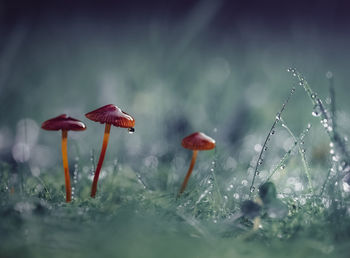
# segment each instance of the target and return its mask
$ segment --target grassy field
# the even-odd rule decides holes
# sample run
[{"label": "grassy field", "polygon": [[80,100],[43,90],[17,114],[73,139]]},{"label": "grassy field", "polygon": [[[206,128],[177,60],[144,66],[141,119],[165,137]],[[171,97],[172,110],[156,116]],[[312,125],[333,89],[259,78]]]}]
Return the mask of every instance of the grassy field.
[{"label": "grassy field", "polygon": [[[298,24],[284,36],[276,37],[269,31],[259,32],[259,24],[240,24],[234,34],[223,34],[205,27],[209,22],[207,16],[190,15],[184,24],[137,23],[131,19],[118,26],[92,22],[82,17],[58,24],[44,23],[36,27],[21,23],[1,39],[0,82],[0,215],[0,257],[7,257],[302,257],[348,257],[350,234],[350,170],[347,133],[350,127],[347,83],[350,52],[336,31],[324,36],[322,31],[309,30]],[[113,127],[95,199],[89,197],[92,178],[100,152],[104,126],[85,119],[84,114],[108,103],[116,104],[136,119],[135,133],[130,135],[126,129]],[[65,113],[86,122],[87,131],[68,133],[68,152],[73,201],[66,204],[59,132],[41,131],[40,126],[44,120]],[[188,186],[182,196],[176,197],[190,162],[191,152],[181,147],[182,138],[196,131],[202,131],[216,140],[215,150],[200,152]],[[276,187],[277,195],[267,202],[258,187],[268,181]],[[249,199],[261,208],[256,217],[241,206]]]}]

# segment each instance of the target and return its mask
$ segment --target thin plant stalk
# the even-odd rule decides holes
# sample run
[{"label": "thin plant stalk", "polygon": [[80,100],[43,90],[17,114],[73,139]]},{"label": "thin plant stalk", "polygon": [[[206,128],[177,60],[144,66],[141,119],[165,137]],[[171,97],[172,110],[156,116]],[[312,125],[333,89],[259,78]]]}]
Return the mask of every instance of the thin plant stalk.
[{"label": "thin plant stalk", "polygon": [[67,147],[67,134],[68,134],[66,130],[62,130],[62,156],[65,179],[66,195],[66,202],[70,202],[71,200],[71,188],[70,179],[68,162]]},{"label": "thin plant stalk", "polygon": [[106,151],[108,144],[109,137],[110,133],[111,124],[106,123],[105,128],[102,147],[98,163],[94,176],[91,192],[91,197],[95,197],[97,190],[97,185],[99,176],[104,159]]},{"label": "thin plant stalk", "polygon": [[193,150],[192,160],[191,161],[190,166],[187,173],[185,178],[183,182],[180,190],[178,194],[179,197],[184,191],[187,185],[188,181],[190,177],[196,160],[198,152],[197,150]]},{"label": "thin plant stalk", "polygon": [[283,104],[281,109],[279,113],[277,113],[276,117],[267,136],[266,137],[258,158],[256,164],[254,171],[254,172],[250,189],[249,197],[251,197],[252,194],[254,190],[254,185],[257,173],[258,173],[258,168],[262,159],[263,152],[264,152],[268,142],[270,139],[270,138],[274,131],[274,129],[279,121],[283,112],[291,97],[294,93],[295,92],[295,88],[293,87],[284,103]]},{"label": "thin plant stalk", "polygon": [[282,119],[280,120],[283,122],[282,126],[286,129],[293,139],[295,143],[296,142],[298,146],[298,151],[301,157],[302,161],[302,162],[306,176],[307,176],[309,188],[312,194],[314,192],[313,189],[311,181],[311,178],[308,165],[305,157],[305,152],[304,154],[302,147],[301,149],[300,143],[293,133]]},{"label": "thin plant stalk", "polygon": [[277,166],[273,169],[271,173],[265,181],[266,182],[270,181],[270,180],[275,173],[280,167],[281,169],[281,166],[284,166],[286,161],[290,155],[290,154],[292,150],[294,147],[293,145],[293,148],[291,148],[288,152],[287,151],[281,159]]},{"label": "thin plant stalk", "polygon": [[[308,95],[314,107],[319,107],[321,112],[319,119],[325,119],[330,120],[330,119],[322,102],[320,98],[318,98],[316,92],[314,92],[308,83],[303,77],[302,74],[297,71],[293,68],[288,70],[293,73],[293,77],[294,75],[299,81],[299,83],[304,89]],[[346,148],[344,143],[339,135],[334,129],[335,121],[335,117],[331,116],[332,126],[332,130],[325,130],[328,135],[331,141],[335,143],[340,149],[342,153],[346,158],[346,160],[350,160],[350,156]],[[330,82],[330,95],[332,103],[331,109],[332,115],[336,113],[335,108],[335,98],[333,80],[331,77]]]}]

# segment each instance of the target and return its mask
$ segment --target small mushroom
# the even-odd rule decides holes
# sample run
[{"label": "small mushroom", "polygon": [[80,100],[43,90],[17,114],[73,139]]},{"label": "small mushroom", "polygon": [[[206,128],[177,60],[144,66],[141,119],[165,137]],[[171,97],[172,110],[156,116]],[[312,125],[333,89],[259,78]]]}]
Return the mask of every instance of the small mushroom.
[{"label": "small mushroom", "polygon": [[62,130],[62,155],[64,171],[65,176],[66,196],[66,202],[71,202],[71,189],[69,171],[67,153],[67,136],[69,130],[76,131],[82,131],[86,129],[86,127],[84,123],[76,119],[70,117],[65,114],[61,115],[43,122],[41,128],[45,130],[54,130],[52,131]]},{"label": "small mushroom", "polygon": [[198,152],[198,151],[209,150],[215,148],[215,140],[201,132],[196,132],[186,137],[182,140],[182,146],[187,149],[193,150],[192,160],[191,161],[190,166],[187,173],[180,190],[178,194],[178,196],[182,194],[183,193],[185,189],[193,169],[196,159]]},{"label": "small mushroom", "polygon": [[133,117],[124,112],[118,107],[112,104],[109,104],[88,113],[84,115],[89,119],[96,122],[100,122],[102,124],[106,123],[102,147],[97,167],[95,173],[92,185],[91,193],[91,197],[95,197],[97,190],[97,185],[100,172],[103,162],[108,143],[110,132],[111,124],[117,127],[128,128],[129,132],[134,132],[135,121]]}]

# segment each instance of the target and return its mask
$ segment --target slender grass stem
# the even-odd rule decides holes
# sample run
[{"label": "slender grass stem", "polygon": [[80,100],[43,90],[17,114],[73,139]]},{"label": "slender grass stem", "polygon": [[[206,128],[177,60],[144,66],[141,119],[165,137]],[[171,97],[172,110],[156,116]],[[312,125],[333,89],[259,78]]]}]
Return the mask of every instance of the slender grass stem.
[{"label": "slender grass stem", "polygon": [[266,182],[270,181],[270,180],[272,177],[281,166],[283,166],[290,155],[290,154],[292,150],[295,146],[292,146],[294,147],[287,151],[281,159],[277,166],[273,169],[271,173],[265,181]]},{"label": "slender grass stem", "polygon": [[254,171],[254,172],[250,188],[250,191],[249,196],[250,198],[254,190],[254,185],[257,173],[258,173],[258,168],[261,163],[263,152],[264,152],[267,145],[267,143],[270,139],[271,135],[274,133],[274,129],[279,121],[283,112],[291,97],[294,93],[295,92],[295,88],[293,87],[284,103],[283,104],[281,109],[279,113],[277,113],[275,120],[271,127],[268,134],[265,139],[264,143],[258,157]]},{"label": "slender grass stem", "polygon": [[295,143],[296,143],[298,147],[298,151],[301,157],[302,161],[302,162],[306,176],[307,176],[309,188],[312,194],[314,192],[313,189],[311,181],[311,178],[309,168],[306,160],[305,153],[305,152],[300,145],[300,142],[293,133],[283,120],[284,119],[281,119],[282,123],[282,126],[286,129],[293,139]]}]

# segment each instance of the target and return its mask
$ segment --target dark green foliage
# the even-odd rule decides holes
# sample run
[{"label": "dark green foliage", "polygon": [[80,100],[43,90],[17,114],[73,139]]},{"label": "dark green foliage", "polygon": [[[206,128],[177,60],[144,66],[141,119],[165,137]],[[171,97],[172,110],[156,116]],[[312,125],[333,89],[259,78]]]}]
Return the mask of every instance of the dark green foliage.
[{"label": "dark green foliage", "polygon": [[259,195],[262,200],[264,204],[268,204],[276,200],[277,196],[277,191],[275,185],[271,182],[267,182],[263,184],[259,187]]},{"label": "dark green foliage", "polygon": [[256,217],[260,215],[261,210],[261,206],[258,204],[250,200],[245,200],[241,205],[241,210],[244,216],[250,219],[254,219]]}]

